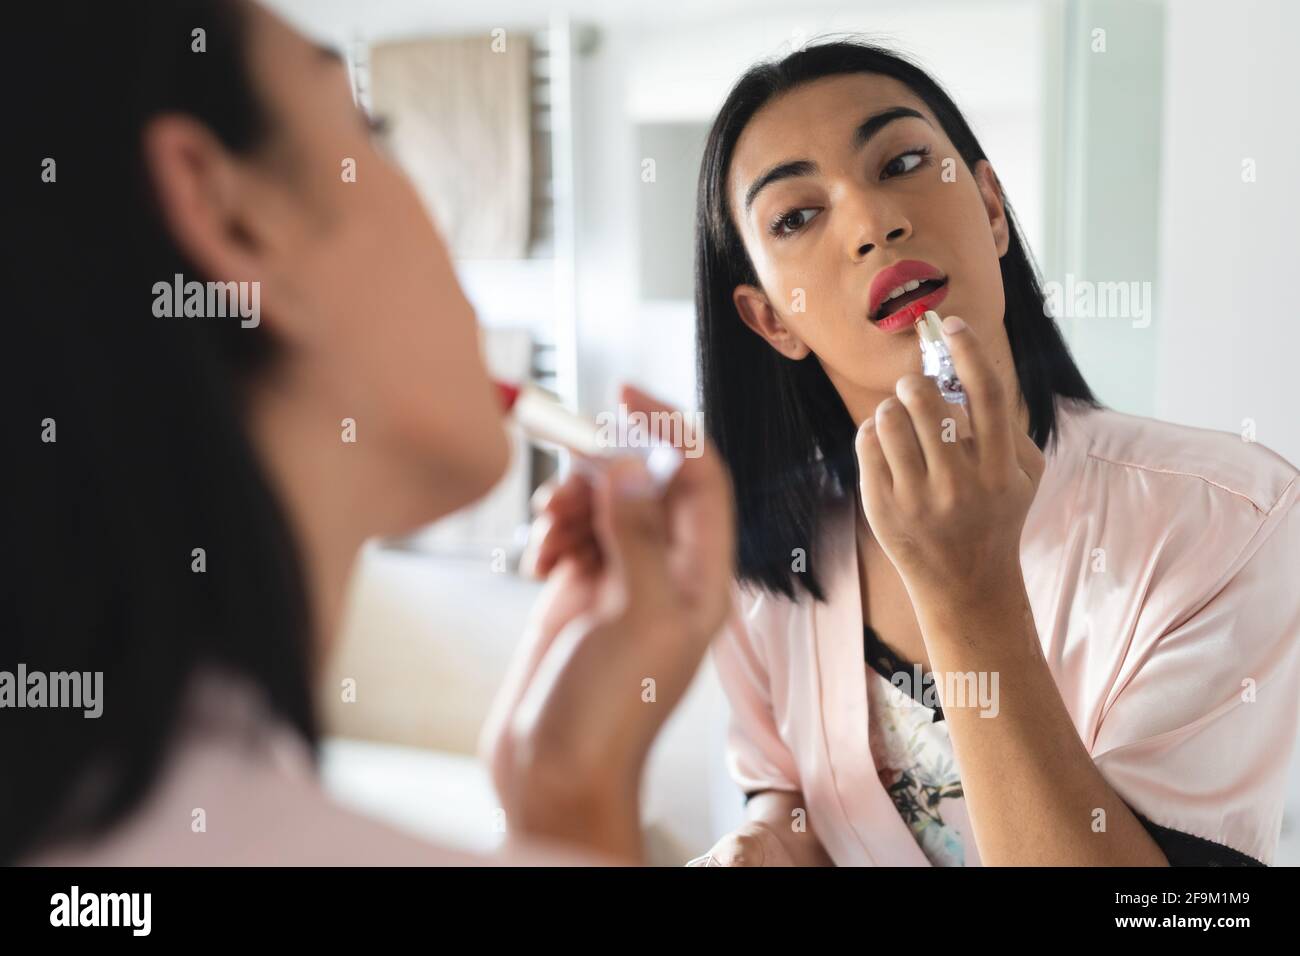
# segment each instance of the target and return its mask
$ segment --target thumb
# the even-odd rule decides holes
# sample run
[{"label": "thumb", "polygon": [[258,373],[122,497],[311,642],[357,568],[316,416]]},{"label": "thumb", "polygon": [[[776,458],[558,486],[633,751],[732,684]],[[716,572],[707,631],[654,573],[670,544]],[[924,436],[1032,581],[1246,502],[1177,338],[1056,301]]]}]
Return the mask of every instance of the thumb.
[{"label": "thumb", "polygon": [[667,507],[643,461],[635,455],[615,460],[604,472],[598,487],[595,529],[597,539],[603,553],[621,579],[628,610],[635,608],[651,609],[672,606],[674,590],[668,567],[669,527]]}]

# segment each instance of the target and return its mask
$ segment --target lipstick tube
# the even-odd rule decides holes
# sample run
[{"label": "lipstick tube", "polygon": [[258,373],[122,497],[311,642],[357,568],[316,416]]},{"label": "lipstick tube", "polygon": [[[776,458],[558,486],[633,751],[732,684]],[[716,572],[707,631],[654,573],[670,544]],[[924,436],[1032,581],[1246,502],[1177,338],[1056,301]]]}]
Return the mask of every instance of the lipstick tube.
[{"label": "lipstick tube", "polygon": [[599,462],[623,455],[637,455],[642,458],[654,484],[661,491],[667,486],[684,460],[682,453],[672,446],[653,440],[645,446],[608,445],[601,441],[601,430],[598,425],[566,408],[556,396],[531,384],[516,385],[498,381],[496,385],[504,410],[529,439],[542,445],[562,448],[575,453],[574,464],[578,471],[589,472],[599,467]]},{"label": "lipstick tube", "polygon": [[914,327],[918,334],[922,358],[922,373],[934,379],[943,399],[950,403],[966,405],[967,397],[964,388],[957,375],[950,351],[943,338],[939,314],[932,310],[927,310],[916,322]]}]

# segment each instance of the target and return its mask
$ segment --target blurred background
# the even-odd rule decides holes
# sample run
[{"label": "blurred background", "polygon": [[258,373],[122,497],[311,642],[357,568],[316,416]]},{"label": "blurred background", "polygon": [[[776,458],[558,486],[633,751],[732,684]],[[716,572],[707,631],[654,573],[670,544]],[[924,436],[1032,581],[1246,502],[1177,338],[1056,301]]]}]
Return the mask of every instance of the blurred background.
[{"label": "blurred background", "polygon": [[[1290,385],[1300,340],[1292,307],[1273,301],[1298,249],[1300,127],[1293,121],[1298,69],[1289,43],[1300,33],[1300,5],[1279,0],[906,0],[792,4],[745,0],[669,0],[621,4],[598,0],[481,0],[473,5],[405,0],[274,0],[269,4],[301,29],[346,53],[359,102],[392,121],[392,149],[415,181],[452,247],[462,283],[479,314],[489,363],[499,376],[538,380],[590,415],[616,404],[616,384],[627,379],[684,408],[696,409],[691,262],[695,180],[707,124],[744,68],[828,34],[861,33],[913,56],[949,89],[985,146],[1048,282],[1059,283],[1065,307],[1056,314],[1086,377],[1104,402],[1121,411],[1237,433],[1300,463],[1300,437]],[[479,850],[499,843],[504,829],[486,776],[474,758],[477,734],[538,588],[515,572],[531,491],[557,464],[519,445],[510,473],[486,502],[405,540],[373,543],[358,566],[342,648],[327,679],[325,776],[339,798],[415,832]],[[741,818],[741,799],[722,768],[725,703],[707,662],[653,754],[643,805],[652,860],[674,865],[700,853]],[[1300,774],[1293,762],[1290,804],[1277,863],[1300,863]],[[1073,296],[1081,283],[1098,290],[1091,309]],[[1123,294],[1128,304],[1108,312],[1101,299]],[[344,681],[356,682],[354,701],[339,692]]]}]

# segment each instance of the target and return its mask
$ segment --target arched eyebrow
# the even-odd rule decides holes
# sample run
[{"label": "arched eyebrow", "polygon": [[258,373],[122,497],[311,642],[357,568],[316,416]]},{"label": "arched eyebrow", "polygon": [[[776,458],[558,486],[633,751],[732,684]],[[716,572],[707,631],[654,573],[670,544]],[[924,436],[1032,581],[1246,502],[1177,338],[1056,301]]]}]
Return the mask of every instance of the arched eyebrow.
[{"label": "arched eyebrow", "polygon": [[891,122],[905,118],[916,118],[928,123],[925,117],[917,110],[901,106],[896,106],[874,114],[863,122],[855,131],[853,137],[853,146],[855,150],[860,149],[883,128]]},{"label": "arched eyebrow", "polygon": [[[744,205],[747,213],[760,191],[769,185],[782,180],[817,174],[818,170],[816,163],[808,160],[796,160],[781,163],[769,169],[755,179],[746,192]],[[916,118],[929,122],[919,111],[908,107],[896,106],[881,111],[869,117],[855,129],[852,139],[852,146],[855,151],[862,148],[889,123],[904,118]]]},{"label": "arched eyebrow", "polygon": [[785,179],[813,175],[819,171],[816,164],[806,159],[782,163],[769,169],[761,175],[752,183],[747,191],[745,199],[745,208],[747,213],[760,191],[771,184]]}]

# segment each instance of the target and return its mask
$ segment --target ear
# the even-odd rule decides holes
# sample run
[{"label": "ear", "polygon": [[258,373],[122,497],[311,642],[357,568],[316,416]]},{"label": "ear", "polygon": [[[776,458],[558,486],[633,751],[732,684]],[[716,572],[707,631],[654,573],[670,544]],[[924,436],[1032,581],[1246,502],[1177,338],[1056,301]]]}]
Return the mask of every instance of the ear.
[{"label": "ear", "polygon": [[974,177],[985,207],[999,257],[1004,256],[1009,247],[1009,223],[1006,215],[1001,186],[991,165],[987,160],[978,160],[975,166]]},{"label": "ear", "polygon": [[252,175],[204,125],[185,115],[167,114],[153,119],[143,131],[143,155],[166,228],[187,260],[213,281],[265,281],[271,271],[269,259],[277,244],[271,211]]},{"label": "ear", "polygon": [[733,291],[733,302],[743,322],[781,354],[793,360],[802,360],[812,351],[783,322],[772,307],[765,293],[753,285],[739,285]]}]

